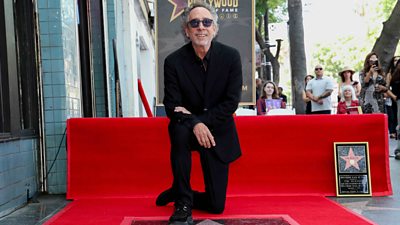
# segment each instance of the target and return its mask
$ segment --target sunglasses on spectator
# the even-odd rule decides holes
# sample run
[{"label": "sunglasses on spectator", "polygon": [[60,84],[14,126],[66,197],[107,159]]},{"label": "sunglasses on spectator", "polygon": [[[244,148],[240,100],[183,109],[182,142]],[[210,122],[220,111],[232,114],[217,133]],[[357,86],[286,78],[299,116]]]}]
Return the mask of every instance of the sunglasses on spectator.
[{"label": "sunglasses on spectator", "polygon": [[190,27],[194,28],[198,28],[200,25],[200,23],[202,23],[204,27],[209,27],[213,24],[213,20],[211,19],[206,18],[202,20],[196,19],[191,20],[187,23],[191,26]]},{"label": "sunglasses on spectator", "polygon": [[315,71],[322,70],[324,69],[322,68],[315,68]]}]

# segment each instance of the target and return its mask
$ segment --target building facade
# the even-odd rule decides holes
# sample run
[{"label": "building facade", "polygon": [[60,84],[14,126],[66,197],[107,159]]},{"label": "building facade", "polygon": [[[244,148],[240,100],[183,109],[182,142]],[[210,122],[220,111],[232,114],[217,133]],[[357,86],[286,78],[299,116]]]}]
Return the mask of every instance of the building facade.
[{"label": "building facade", "polygon": [[0,216],[6,215],[27,202],[38,193],[44,192],[52,194],[66,193],[66,122],[68,118],[79,117],[131,117],[146,116],[138,92],[138,78],[141,80],[150,105],[155,105],[155,56],[153,18],[153,2],[146,0],[43,0],[23,1],[3,0],[0,4],[0,32],[5,35],[0,36],[0,195]]}]

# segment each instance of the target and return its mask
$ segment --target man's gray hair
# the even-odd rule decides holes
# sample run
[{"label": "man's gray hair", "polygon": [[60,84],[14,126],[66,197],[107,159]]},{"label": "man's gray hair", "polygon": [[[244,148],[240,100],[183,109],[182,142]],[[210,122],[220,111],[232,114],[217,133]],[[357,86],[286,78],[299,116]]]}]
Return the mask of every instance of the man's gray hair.
[{"label": "man's gray hair", "polygon": [[191,11],[195,8],[200,7],[202,7],[206,9],[211,13],[213,21],[213,25],[215,26],[216,30],[215,34],[217,34],[219,26],[218,25],[218,16],[215,9],[210,5],[203,0],[194,0],[191,5],[188,5],[185,9],[182,15],[182,24],[183,32],[188,25],[189,19],[189,15]]}]

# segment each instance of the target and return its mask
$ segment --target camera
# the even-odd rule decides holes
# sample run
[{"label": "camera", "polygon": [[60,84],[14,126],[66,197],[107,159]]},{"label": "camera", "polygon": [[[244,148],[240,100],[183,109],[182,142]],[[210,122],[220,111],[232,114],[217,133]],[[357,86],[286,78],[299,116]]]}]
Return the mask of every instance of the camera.
[{"label": "camera", "polygon": [[370,66],[374,66],[374,70],[379,70],[379,66],[378,68],[379,63],[378,60],[370,60],[369,62]]}]

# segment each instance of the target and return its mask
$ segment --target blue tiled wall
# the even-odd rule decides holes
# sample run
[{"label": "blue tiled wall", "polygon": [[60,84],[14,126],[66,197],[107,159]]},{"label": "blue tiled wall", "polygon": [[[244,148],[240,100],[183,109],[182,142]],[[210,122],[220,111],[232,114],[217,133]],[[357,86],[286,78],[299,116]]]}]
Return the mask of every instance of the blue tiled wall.
[{"label": "blue tiled wall", "polygon": [[12,141],[0,143],[0,217],[9,213],[27,202],[27,196],[32,197],[37,190],[38,185],[37,172],[37,163],[36,159],[38,150],[37,145],[37,139],[24,139],[22,140]]},{"label": "blue tiled wall", "polygon": [[[44,134],[47,164],[48,171],[55,160],[54,166],[52,167],[47,180],[49,193],[65,193],[66,189],[66,154],[64,133],[66,125],[67,118],[81,116],[81,100],[79,60],[77,33],[77,20],[76,1],[66,0],[38,0],[38,6],[41,60],[43,84],[44,110],[44,119],[45,127]],[[56,160],[56,153],[59,152]]]}]

